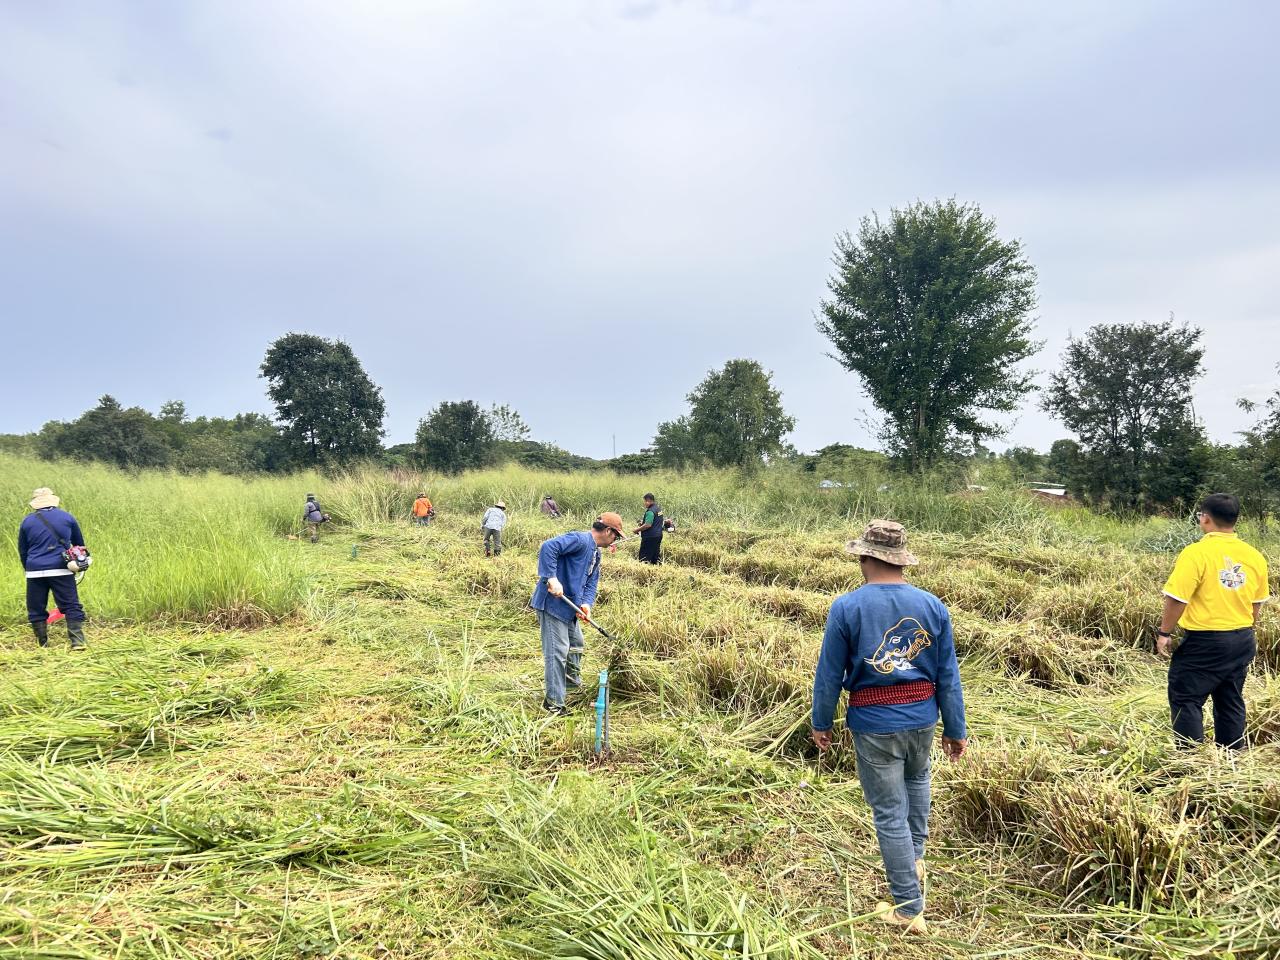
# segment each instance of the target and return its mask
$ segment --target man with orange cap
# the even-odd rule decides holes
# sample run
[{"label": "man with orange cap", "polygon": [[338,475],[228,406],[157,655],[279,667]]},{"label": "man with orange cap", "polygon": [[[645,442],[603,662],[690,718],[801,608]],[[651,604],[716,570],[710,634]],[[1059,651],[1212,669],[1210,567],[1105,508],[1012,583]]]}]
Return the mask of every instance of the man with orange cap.
[{"label": "man with orange cap", "polygon": [[557,715],[566,715],[565,698],[567,689],[581,687],[580,661],[585,645],[575,606],[589,615],[598,590],[602,549],[624,539],[622,517],[613,511],[599,515],[589,531],[572,531],[545,541],[538,551],[538,581],[530,602],[538,617],[543,651],[545,690],[543,708]]}]

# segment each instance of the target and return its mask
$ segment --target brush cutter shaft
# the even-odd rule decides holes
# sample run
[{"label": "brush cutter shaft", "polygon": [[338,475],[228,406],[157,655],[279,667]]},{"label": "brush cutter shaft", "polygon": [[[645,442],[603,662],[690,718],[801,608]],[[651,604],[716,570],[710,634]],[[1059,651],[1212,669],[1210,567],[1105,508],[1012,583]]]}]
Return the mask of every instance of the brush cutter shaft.
[{"label": "brush cutter shaft", "polygon": [[561,593],[560,598],[575,610],[576,613],[602,635],[609,639],[613,639],[609,633],[589,616],[585,611],[566,596]]}]

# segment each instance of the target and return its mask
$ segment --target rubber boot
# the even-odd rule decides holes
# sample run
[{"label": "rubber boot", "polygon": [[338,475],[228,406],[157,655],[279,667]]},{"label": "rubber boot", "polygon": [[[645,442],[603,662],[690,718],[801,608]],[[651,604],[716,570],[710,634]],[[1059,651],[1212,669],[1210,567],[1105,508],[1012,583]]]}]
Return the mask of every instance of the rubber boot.
[{"label": "rubber boot", "polygon": [[68,633],[72,650],[85,650],[87,646],[84,631],[84,626],[83,621],[72,621],[68,620]]},{"label": "rubber boot", "polygon": [[40,647],[48,647],[48,626],[47,621],[39,621],[37,622],[32,622],[31,626],[36,638],[37,642]]}]

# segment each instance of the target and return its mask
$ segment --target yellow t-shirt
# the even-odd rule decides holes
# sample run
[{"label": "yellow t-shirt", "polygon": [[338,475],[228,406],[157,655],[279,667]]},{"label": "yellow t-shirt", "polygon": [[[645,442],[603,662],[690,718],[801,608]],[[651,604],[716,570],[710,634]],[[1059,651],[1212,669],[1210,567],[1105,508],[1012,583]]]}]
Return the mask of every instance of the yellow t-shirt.
[{"label": "yellow t-shirt", "polygon": [[1243,541],[1235,533],[1212,532],[1182,550],[1163,589],[1163,594],[1188,604],[1178,622],[1183,629],[1203,631],[1228,631],[1252,626],[1254,622],[1254,604],[1268,600],[1268,572],[1266,560],[1261,553]]}]

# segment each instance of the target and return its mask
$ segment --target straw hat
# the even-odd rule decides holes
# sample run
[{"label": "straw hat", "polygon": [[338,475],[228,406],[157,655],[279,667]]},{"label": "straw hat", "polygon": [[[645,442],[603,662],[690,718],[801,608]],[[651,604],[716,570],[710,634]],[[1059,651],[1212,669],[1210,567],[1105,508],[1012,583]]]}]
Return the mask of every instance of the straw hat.
[{"label": "straw hat", "polygon": [[896,566],[906,566],[915,565],[919,562],[914,555],[906,549],[906,532],[902,524],[893,521],[881,520],[873,520],[868,524],[861,538],[847,542],[845,552],[855,556],[869,556]]},{"label": "straw hat", "polygon": [[31,508],[37,510],[52,507],[57,507],[60,503],[60,498],[56,496],[50,488],[42,487],[34,490],[30,504]]},{"label": "straw hat", "polygon": [[500,499],[495,502],[494,506],[505,511],[506,505],[503,500]]}]

